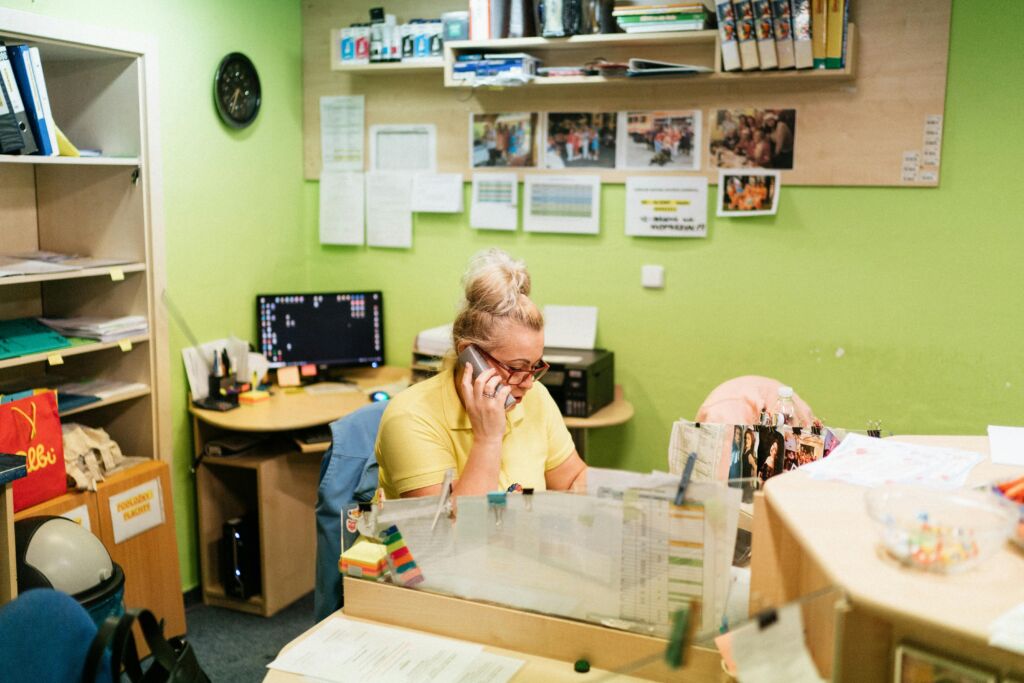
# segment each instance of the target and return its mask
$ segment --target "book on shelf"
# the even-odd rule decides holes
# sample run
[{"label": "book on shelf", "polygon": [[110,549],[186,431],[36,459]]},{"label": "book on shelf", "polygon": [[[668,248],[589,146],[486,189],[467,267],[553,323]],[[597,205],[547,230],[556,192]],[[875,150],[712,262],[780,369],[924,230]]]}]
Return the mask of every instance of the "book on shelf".
[{"label": "book on shelf", "polygon": [[753,0],[753,6],[755,18],[755,30],[760,66],[762,70],[777,69],[778,63],[774,33],[773,15],[770,0]]},{"label": "book on shelf", "polygon": [[794,60],[796,69],[812,68],[814,66],[813,59],[813,54],[811,20],[811,0],[792,0],[792,21],[794,48]]},{"label": "book on shelf", "polygon": [[736,24],[737,41],[739,49],[741,69],[745,71],[756,70],[760,68],[756,38],[752,0],[733,0]]},{"label": "book on shelf", "polygon": [[825,68],[827,55],[827,38],[828,28],[827,24],[828,14],[828,0],[811,0],[811,31],[814,68]]},{"label": "book on shelf", "polygon": [[19,153],[24,149],[25,145],[19,126],[19,122],[15,114],[11,97],[3,79],[0,79],[0,153],[11,154]]},{"label": "book on shelf", "polygon": [[829,69],[842,69],[845,65],[845,50],[846,46],[849,4],[849,0],[828,0],[827,21],[826,54],[825,66]]},{"label": "book on shelf", "polygon": [[28,155],[38,151],[28,114],[14,75],[14,71],[10,61],[5,43],[0,39],[0,85],[5,90],[10,101],[10,106],[16,120],[22,144],[19,154]]},{"label": "book on shelf", "polygon": [[637,5],[629,4],[616,4],[613,8],[612,14],[614,17],[654,13],[675,12],[693,13],[702,12],[715,13],[715,0],[702,0],[680,3],[652,4]]},{"label": "book on shelf", "polygon": [[641,14],[635,14],[620,16],[615,19],[621,27],[636,24],[683,21],[695,22],[699,21],[703,22],[709,17],[704,11],[699,12],[664,12]]},{"label": "book on shelf", "polygon": [[795,61],[792,31],[792,8],[789,0],[771,0],[773,16],[776,50],[779,69],[790,69],[795,67]]},{"label": "book on shelf", "polygon": [[671,22],[655,23],[633,24],[621,27],[624,32],[628,34],[643,33],[669,32],[682,31],[699,31],[707,28],[707,23],[702,20],[694,22]]},{"label": "book on shelf", "polygon": [[741,67],[736,31],[735,13],[731,0],[718,0],[716,7],[718,27],[721,47],[722,71],[738,71]]}]

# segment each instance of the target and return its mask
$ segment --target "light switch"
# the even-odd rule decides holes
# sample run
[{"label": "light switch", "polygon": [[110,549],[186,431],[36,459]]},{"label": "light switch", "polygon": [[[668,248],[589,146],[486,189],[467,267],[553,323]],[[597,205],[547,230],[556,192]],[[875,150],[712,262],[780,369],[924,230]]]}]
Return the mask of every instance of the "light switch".
[{"label": "light switch", "polygon": [[664,288],[664,268],[660,265],[643,265],[641,271],[641,283],[644,288],[653,288],[657,289]]}]

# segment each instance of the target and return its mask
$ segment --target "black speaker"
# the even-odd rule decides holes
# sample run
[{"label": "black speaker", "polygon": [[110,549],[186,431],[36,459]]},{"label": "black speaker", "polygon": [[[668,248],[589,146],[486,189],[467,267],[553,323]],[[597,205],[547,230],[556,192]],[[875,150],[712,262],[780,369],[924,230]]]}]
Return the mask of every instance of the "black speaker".
[{"label": "black speaker", "polygon": [[244,599],[261,593],[260,557],[258,527],[255,516],[249,514],[227,520],[223,526],[223,536],[221,542],[221,572],[225,593],[229,596]]}]

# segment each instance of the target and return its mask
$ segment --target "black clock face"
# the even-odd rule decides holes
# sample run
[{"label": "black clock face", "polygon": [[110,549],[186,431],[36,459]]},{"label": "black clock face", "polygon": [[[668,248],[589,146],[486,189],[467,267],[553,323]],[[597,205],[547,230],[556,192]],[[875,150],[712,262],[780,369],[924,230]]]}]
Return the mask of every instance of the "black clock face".
[{"label": "black clock face", "polygon": [[235,128],[244,128],[253,122],[258,114],[261,103],[261,89],[258,75],[252,62],[242,53],[230,53],[221,62],[216,72],[214,96],[218,112],[225,123]]}]

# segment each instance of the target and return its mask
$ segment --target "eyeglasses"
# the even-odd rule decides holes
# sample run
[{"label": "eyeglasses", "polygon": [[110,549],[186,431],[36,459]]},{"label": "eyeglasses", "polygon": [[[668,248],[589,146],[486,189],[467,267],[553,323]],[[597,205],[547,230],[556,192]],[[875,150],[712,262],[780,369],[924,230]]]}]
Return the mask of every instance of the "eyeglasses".
[{"label": "eyeglasses", "polygon": [[524,370],[511,367],[499,361],[485,351],[481,350],[484,356],[501,369],[508,373],[506,383],[511,386],[516,386],[525,382],[528,377],[532,376],[534,381],[539,381],[546,373],[551,366],[546,362],[541,360],[530,369]]}]

